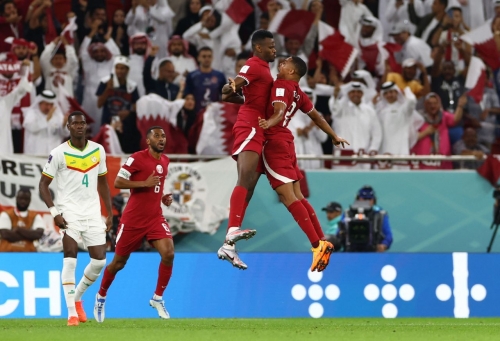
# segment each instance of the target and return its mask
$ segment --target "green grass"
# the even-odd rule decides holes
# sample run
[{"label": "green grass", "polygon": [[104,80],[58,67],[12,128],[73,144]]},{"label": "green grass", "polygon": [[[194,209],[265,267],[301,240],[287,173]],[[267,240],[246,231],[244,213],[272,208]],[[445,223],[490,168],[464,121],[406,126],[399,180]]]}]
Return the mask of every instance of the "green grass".
[{"label": "green grass", "polygon": [[402,341],[420,340],[431,341],[455,341],[460,340],[477,341],[500,340],[500,319],[430,319],[416,318],[386,319],[359,318],[355,319],[189,319],[173,319],[166,321],[158,319],[108,319],[101,325],[92,320],[77,327],[67,327],[63,319],[0,319],[0,340],[5,341],[77,341],[81,340],[90,341],[133,341],[137,340],[160,341],[186,340],[193,341],[213,340],[218,341],[262,341],[267,340],[280,341],[311,340],[324,341],[328,340],[363,341],[393,340]]}]

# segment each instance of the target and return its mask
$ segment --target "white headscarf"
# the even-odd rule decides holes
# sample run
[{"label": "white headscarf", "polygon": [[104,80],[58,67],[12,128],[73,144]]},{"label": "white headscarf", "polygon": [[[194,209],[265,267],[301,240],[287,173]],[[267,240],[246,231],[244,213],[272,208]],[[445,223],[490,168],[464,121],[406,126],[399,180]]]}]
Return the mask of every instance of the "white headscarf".
[{"label": "white headscarf", "polygon": [[[375,44],[384,41],[384,33],[382,25],[379,19],[378,19],[373,16],[362,16],[360,19],[356,34],[358,38],[357,41],[361,46],[367,46]],[[363,25],[375,27],[374,33],[371,37],[367,38],[361,38],[361,28]]]}]

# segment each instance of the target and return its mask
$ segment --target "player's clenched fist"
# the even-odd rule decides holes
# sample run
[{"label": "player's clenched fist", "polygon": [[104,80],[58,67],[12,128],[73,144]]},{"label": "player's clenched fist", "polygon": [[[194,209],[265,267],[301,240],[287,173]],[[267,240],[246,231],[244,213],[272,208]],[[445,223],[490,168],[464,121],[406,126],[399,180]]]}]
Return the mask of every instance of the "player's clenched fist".
[{"label": "player's clenched fist", "polygon": [[60,213],[59,215],[55,216],[54,219],[55,224],[61,229],[66,229],[67,227],[67,223]]},{"label": "player's clenched fist", "polygon": [[155,174],[154,170],[151,175],[144,181],[144,187],[153,187],[159,185],[160,185],[160,178],[159,176],[155,176]]},{"label": "player's clenched fist", "polygon": [[172,195],[173,194],[169,193],[162,196],[162,203],[166,206],[170,206],[172,203],[173,202]]}]

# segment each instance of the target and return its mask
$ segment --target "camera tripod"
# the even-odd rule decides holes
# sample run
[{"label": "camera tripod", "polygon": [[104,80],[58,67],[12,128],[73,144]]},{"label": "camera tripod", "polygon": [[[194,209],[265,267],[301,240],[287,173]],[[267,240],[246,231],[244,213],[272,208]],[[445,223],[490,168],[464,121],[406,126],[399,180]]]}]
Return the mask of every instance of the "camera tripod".
[{"label": "camera tripod", "polygon": [[500,205],[499,205],[495,208],[495,212],[493,221],[490,227],[490,229],[494,229],[494,231],[489,244],[487,248],[487,253],[490,253],[492,247],[497,233],[498,229],[500,225]]}]

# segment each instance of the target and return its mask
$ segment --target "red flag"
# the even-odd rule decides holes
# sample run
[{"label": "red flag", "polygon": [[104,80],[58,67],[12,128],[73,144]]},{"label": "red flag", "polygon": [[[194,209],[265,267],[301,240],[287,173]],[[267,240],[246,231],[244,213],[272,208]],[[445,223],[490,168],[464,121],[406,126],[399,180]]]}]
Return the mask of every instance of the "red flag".
[{"label": "red flag", "polygon": [[74,98],[68,93],[64,87],[59,84],[57,90],[57,98],[59,106],[64,114],[67,114],[68,112],[79,111],[83,113],[86,119],[87,124],[91,124],[95,122],[86,112]]},{"label": "red flag", "polygon": [[372,74],[376,72],[376,68],[379,55],[379,50],[378,43],[376,43],[371,45],[365,46],[361,46],[360,44],[361,59],[365,62],[366,66],[365,69],[371,73],[373,73]]},{"label": "red flag", "polygon": [[385,43],[384,48],[389,54],[388,61],[392,72],[402,73],[402,69],[401,65],[397,62],[395,57],[395,53],[400,51],[403,47],[399,45],[394,43]]},{"label": "red flag", "polygon": [[269,31],[278,33],[290,39],[298,39],[302,45],[315,19],[315,15],[311,12],[304,10],[288,10],[282,9],[277,12],[269,24]]},{"label": "red flag", "polygon": [[272,0],[260,0],[258,3],[258,7],[260,8],[262,12],[268,12],[267,4]]},{"label": "red flag", "polygon": [[486,64],[494,70],[500,68],[500,53],[499,53],[496,45],[491,27],[491,23],[487,22],[487,23],[461,36],[460,39],[466,42],[474,47],[477,52],[479,56],[484,62]]},{"label": "red flag", "polygon": [[470,61],[466,78],[465,88],[469,89],[468,95],[473,98],[476,103],[480,103],[482,101],[484,92],[486,77],[486,67],[482,60],[478,58],[473,56]]},{"label": "red flag", "polygon": [[477,170],[478,173],[492,184],[492,186],[496,186],[500,177],[500,155],[491,155],[490,153],[485,161]]},{"label": "red flag", "polygon": [[104,148],[107,154],[116,155],[120,155],[124,154],[122,149],[117,135],[115,129],[108,124],[102,126],[97,135],[92,138],[92,141],[101,144]]},{"label": "red flag", "polygon": [[340,74],[342,78],[346,77],[359,52],[351,45],[345,42],[344,38],[340,32],[327,24],[320,21],[318,28],[318,38],[320,46],[320,57],[326,60],[334,66]]},{"label": "red flag", "polygon": [[227,10],[226,9],[226,13],[236,24],[240,24],[245,21],[248,16],[254,11],[254,8],[245,0],[233,0],[231,4]]}]

